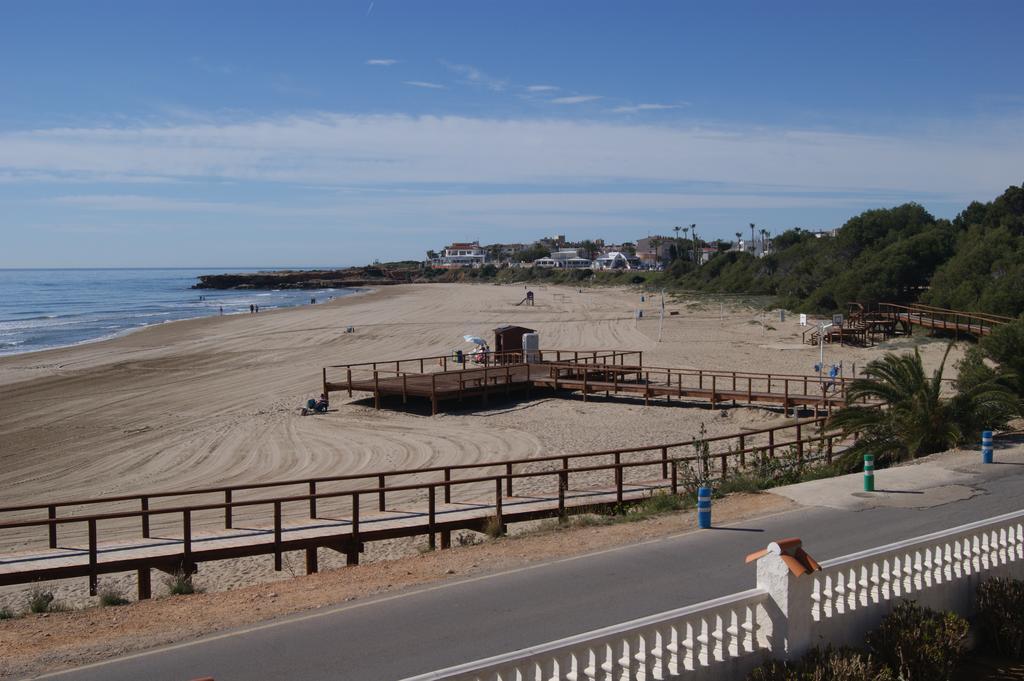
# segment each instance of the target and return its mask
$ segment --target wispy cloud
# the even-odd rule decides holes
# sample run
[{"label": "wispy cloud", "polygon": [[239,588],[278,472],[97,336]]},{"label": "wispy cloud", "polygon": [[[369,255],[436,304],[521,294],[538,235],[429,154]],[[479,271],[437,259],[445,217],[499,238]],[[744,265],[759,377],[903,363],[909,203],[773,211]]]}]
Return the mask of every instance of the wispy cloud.
[{"label": "wispy cloud", "polygon": [[446,89],[446,86],[437,83],[422,81],[404,81],[403,80],[404,84],[416,87],[430,89]]},{"label": "wispy cloud", "polygon": [[549,101],[555,104],[564,104],[568,105],[584,103],[602,99],[602,96],[588,95],[578,95],[576,96],[568,96],[555,98]]},{"label": "wispy cloud", "polygon": [[685,104],[665,104],[645,103],[643,104],[621,106],[610,109],[614,113],[636,113],[646,111],[650,111],[667,110],[683,108]]},{"label": "wispy cloud", "polygon": [[465,79],[463,82],[474,85],[478,85],[497,92],[503,91],[507,85],[506,81],[490,76],[474,66],[468,65],[451,63],[441,59],[442,64],[451,71],[461,76]]},{"label": "wispy cloud", "polygon": [[[993,196],[1019,177],[1019,159],[1024,157],[1024,138],[1008,133],[1024,123],[1020,117],[960,126],[921,125],[913,135],[889,136],[750,126],[688,126],[543,119],[492,119],[453,116],[355,115],[325,113],[260,119],[125,125],[121,127],[59,128],[0,133],[0,177],[4,185],[94,181],[98,184],[172,180],[207,185],[212,182],[275,183],[282,186],[429,187],[446,182],[470,187],[535,185],[583,188],[603,183],[621,184],[709,182],[726,185],[786,187],[803,191],[889,192],[906,196],[914,192],[983,198]],[[97,193],[111,195],[109,185]]]},{"label": "wispy cloud", "polygon": [[397,59],[387,59],[379,58],[377,59],[369,59],[365,62],[367,65],[378,66],[391,66],[399,63]]},{"label": "wispy cloud", "polygon": [[527,91],[536,93],[551,92],[557,91],[560,89],[558,86],[548,85],[530,85],[526,87]]}]

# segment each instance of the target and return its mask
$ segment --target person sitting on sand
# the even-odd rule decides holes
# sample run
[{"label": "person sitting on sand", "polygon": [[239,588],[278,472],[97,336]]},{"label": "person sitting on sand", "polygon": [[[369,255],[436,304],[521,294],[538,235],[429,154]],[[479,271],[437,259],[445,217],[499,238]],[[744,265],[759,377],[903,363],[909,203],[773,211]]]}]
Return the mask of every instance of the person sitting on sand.
[{"label": "person sitting on sand", "polygon": [[318,413],[326,413],[328,409],[329,403],[329,399],[327,393],[321,393],[320,397],[314,405],[314,410]]}]

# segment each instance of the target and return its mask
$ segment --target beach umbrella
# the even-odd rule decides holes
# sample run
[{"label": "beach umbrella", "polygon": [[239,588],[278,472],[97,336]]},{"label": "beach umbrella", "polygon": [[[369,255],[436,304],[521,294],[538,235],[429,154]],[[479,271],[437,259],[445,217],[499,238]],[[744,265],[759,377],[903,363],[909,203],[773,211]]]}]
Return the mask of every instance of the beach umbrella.
[{"label": "beach umbrella", "polygon": [[471,335],[465,335],[463,339],[467,342],[473,343],[477,345],[483,346],[487,345],[486,341],[479,337]]}]

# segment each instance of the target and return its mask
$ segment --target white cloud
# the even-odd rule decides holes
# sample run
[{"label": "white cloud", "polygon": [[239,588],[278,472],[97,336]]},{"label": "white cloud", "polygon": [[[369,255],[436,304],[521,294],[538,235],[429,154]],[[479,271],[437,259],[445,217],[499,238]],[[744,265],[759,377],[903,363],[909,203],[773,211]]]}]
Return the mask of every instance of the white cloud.
[{"label": "white cloud", "polygon": [[0,182],[31,184],[92,181],[115,183],[170,181],[208,184],[212,181],[381,188],[399,185],[431,187],[446,183],[474,186],[556,185],[583,188],[596,184],[708,182],[729,186],[766,186],[765,194],[779,194],[778,186],[810,192],[919,193],[975,198],[992,197],[1019,179],[1019,159],[1024,157],[1024,138],[1010,133],[1022,124],[1018,119],[940,127],[921,125],[913,135],[892,136],[740,126],[716,127],[553,119],[495,119],[454,116],[354,115],[324,113],[268,119],[83,128],[57,128],[0,133]]},{"label": "white cloud", "polygon": [[550,85],[531,85],[526,87],[526,90],[530,92],[540,93],[545,92],[551,92],[556,91],[560,89],[559,87]]},{"label": "white cloud", "polygon": [[507,82],[488,75],[479,69],[470,65],[456,64],[441,60],[441,63],[447,68],[465,78],[465,82],[469,84],[482,86],[493,91],[499,92],[505,90]]},{"label": "white cloud", "polygon": [[447,88],[443,85],[431,82],[421,81],[404,81],[404,84],[421,88],[432,89],[445,89]]},{"label": "white cloud", "polygon": [[555,98],[549,101],[556,104],[576,104],[589,102],[598,100],[603,98],[601,96],[587,95],[580,95],[578,96],[570,96]]},{"label": "white cloud", "polygon": [[667,110],[683,108],[683,104],[664,104],[647,103],[629,106],[619,106],[610,110],[614,113],[636,113],[646,111]]},{"label": "white cloud", "polygon": [[369,59],[365,62],[367,65],[380,66],[391,66],[397,64],[399,60],[393,59]]}]

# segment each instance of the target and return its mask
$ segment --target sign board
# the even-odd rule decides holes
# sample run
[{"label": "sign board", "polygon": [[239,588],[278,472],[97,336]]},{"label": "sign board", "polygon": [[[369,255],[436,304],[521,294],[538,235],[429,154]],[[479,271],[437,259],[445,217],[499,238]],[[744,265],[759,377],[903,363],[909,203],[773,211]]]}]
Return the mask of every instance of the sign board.
[{"label": "sign board", "polygon": [[799,316],[799,320],[800,326],[807,326],[807,314],[802,312]]},{"label": "sign board", "polygon": [[832,318],[832,325],[842,327],[844,318],[842,314],[834,314]]}]

